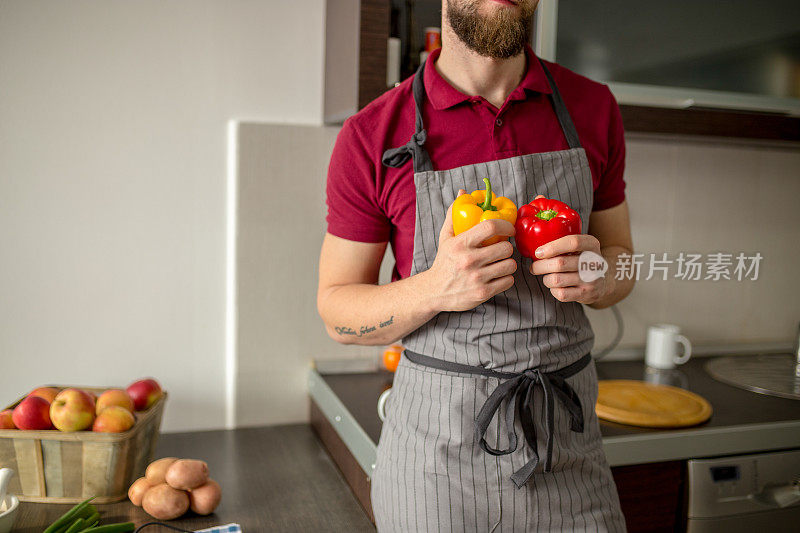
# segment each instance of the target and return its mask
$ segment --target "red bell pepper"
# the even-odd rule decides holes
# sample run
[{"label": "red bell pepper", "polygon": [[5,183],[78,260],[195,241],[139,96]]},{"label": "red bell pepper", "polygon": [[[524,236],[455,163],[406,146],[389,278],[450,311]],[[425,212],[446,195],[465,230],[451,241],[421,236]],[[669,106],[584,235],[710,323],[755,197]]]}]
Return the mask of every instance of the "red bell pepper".
[{"label": "red bell pepper", "polygon": [[565,203],[558,200],[545,198],[538,198],[519,208],[515,227],[516,231],[515,238],[516,245],[522,256],[535,259],[534,254],[537,248],[549,242],[564,236],[581,233],[581,219],[579,214]]}]

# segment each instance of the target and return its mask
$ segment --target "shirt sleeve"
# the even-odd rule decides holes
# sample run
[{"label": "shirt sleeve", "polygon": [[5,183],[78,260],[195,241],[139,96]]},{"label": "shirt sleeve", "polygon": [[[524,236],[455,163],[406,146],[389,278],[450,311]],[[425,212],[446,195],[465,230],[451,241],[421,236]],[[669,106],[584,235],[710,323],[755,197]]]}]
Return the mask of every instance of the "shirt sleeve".
[{"label": "shirt sleeve", "polygon": [[391,222],[377,200],[379,196],[376,187],[375,164],[374,157],[369,152],[351,119],[347,119],[337,137],[329,165],[326,190],[326,202],[328,210],[326,221],[328,233],[347,240],[373,243],[389,241]]},{"label": "shirt sleeve", "polygon": [[624,180],[625,158],[626,149],[622,119],[618,104],[610,90],[606,88],[608,92],[609,112],[608,143],[608,153],[604,170],[601,176],[597,187],[594,192],[593,210],[604,210],[615,206],[625,201],[625,190],[626,184]]}]

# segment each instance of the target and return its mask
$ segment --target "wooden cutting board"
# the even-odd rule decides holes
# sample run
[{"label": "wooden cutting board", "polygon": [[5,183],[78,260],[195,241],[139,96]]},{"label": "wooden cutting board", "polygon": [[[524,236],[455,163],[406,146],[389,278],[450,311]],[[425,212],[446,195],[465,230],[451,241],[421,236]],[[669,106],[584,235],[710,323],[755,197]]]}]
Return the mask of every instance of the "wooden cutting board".
[{"label": "wooden cutting board", "polygon": [[650,427],[673,428],[697,425],[709,419],[712,413],[712,408],[709,402],[695,393],[676,387],[631,380],[600,380],[596,410],[598,417],[605,420],[630,425]]}]

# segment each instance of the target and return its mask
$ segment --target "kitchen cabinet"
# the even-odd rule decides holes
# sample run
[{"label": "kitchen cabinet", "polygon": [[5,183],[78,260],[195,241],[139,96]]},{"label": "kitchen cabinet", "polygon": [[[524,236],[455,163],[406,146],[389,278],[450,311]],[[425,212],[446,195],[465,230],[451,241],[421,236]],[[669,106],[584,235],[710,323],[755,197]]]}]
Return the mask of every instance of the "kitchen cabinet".
[{"label": "kitchen cabinet", "polygon": [[736,0],[722,3],[685,0],[645,5],[634,0],[613,0],[602,2],[587,0],[544,0],[537,11],[536,32],[537,53],[583,75],[608,84],[620,104],[626,130],[651,133],[704,135],[721,137],[800,141],[800,4],[793,0]]},{"label": "kitchen cabinet", "polygon": [[[634,0],[615,0],[610,2],[542,0],[536,14],[532,43],[537,54],[609,85],[620,105],[626,131],[651,134],[690,135],[769,141],[800,141],[800,23],[800,4],[791,0],[737,0],[732,3],[701,3],[686,1],[646,5]],[[385,79],[387,38],[392,34],[400,36],[411,60],[405,62],[401,78],[411,75],[418,50],[409,50],[408,35],[421,47],[424,26],[440,26],[440,0],[329,0],[326,42],[325,123],[340,123],[387,89]],[[414,19],[409,33],[408,6],[413,3]],[[341,13],[351,11],[347,25],[341,22]]]},{"label": "kitchen cabinet", "polygon": [[670,461],[646,464],[612,467],[612,472],[620,499],[620,505],[626,520],[628,532],[665,531],[677,531],[685,529],[686,519],[683,498],[686,476],[686,461]]},{"label": "kitchen cabinet", "polygon": [[390,0],[326,0],[326,11],[325,62],[323,114],[325,124],[340,123],[387,90],[386,81],[387,47],[390,22]]},{"label": "kitchen cabinet", "polygon": [[542,4],[542,17],[537,28],[542,34],[542,52],[546,57],[590,78],[607,82],[622,103],[651,104],[669,107],[696,106],[800,114],[800,4],[794,0],[732,0],[720,3],[677,0],[656,5],[645,5],[635,0],[573,0],[562,2],[544,0]]},{"label": "kitchen cabinet", "polygon": [[[620,504],[626,519],[627,528],[631,533],[651,531],[675,531],[685,529],[685,515],[683,495],[685,489],[686,461],[669,461],[647,464],[612,467],[612,471],[620,499]],[[370,498],[370,478],[360,466],[358,462],[333,425],[326,417],[316,402],[312,400],[310,415],[312,427],[331,456],[370,520],[375,521]]]},{"label": "kitchen cabinet", "polygon": [[[687,521],[688,462],[692,459],[731,456],[755,457],[760,452],[800,449],[800,401],[755,394],[714,380],[704,371],[704,358],[694,358],[680,369],[688,389],[706,398],[713,405],[714,413],[708,422],[691,428],[669,429],[640,428],[601,421],[600,426],[605,454],[612,469],[629,532],[685,530]],[[370,501],[370,478],[381,427],[376,408],[377,399],[392,383],[392,374],[377,367],[377,360],[350,359],[338,361],[319,361],[309,374],[309,391],[311,398],[311,424],[368,515],[373,519]],[[646,372],[642,361],[597,362],[598,379],[645,379]]]}]

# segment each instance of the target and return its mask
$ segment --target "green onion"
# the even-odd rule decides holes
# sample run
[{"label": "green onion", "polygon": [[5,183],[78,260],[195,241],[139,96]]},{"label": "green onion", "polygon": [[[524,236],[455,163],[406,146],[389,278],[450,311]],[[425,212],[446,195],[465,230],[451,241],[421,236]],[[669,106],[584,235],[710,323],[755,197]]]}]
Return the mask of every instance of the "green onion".
[{"label": "green onion", "polygon": [[85,531],[90,531],[94,529],[99,523],[99,520],[95,520],[94,522],[89,523],[87,522],[88,527],[87,527],[79,532],[80,533],[84,532]]},{"label": "green onion", "polygon": [[77,533],[85,528],[86,522],[83,518],[79,518],[74,521],[72,525],[64,533]]},{"label": "green onion", "polygon": [[67,526],[73,522],[77,515],[89,506],[89,502],[95,498],[91,497],[76,505],[69,510],[47,528],[45,529],[43,533],[54,533],[65,526]]},{"label": "green onion", "polygon": [[110,524],[91,528],[82,530],[83,532],[98,533],[120,533],[133,532],[135,528],[135,524],[132,522],[127,522],[123,523]]},{"label": "green onion", "polygon": [[96,524],[99,523],[100,516],[99,512],[94,512],[94,513],[89,516],[90,517],[85,518],[85,524],[84,529],[91,527]]}]

